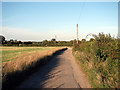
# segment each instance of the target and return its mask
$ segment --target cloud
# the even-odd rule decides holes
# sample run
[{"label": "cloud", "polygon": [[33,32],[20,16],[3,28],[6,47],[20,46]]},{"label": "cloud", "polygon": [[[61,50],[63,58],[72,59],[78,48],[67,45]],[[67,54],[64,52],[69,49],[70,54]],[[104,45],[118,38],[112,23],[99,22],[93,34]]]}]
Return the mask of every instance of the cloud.
[{"label": "cloud", "polygon": [[13,39],[25,41],[39,41],[46,40],[50,40],[56,36],[56,39],[59,40],[72,40],[73,38],[73,34],[67,31],[53,30],[49,30],[48,32],[42,31],[38,31],[29,29],[19,28],[6,27],[2,27],[2,35],[4,35],[5,36],[7,40]]},{"label": "cloud", "polygon": [[6,38],[7,40],[12,39],[14,39],[26,41],[32,40],[33,41],[40,41],[44,39],[45,38],[46,39],[44,35],[44,32],[39,33],[41,32],[36,32],[33,30],[20,28],[16,28],[6,27],[2,27],[2,33]]},{"label": "cloud", "polygon": [[[36,30],[21,28],[6,27],[2,27],[2,35],[4,35],[5,36],[7,40],[13,39],[25,41],[39,41],[46,40],[50,40],[56,36],[56,40],[65,41],[76,39],[77,35],[76,37],[76,31],[72,30],[74,31],[64,30],[58,30],[60,29],[56,30],[50,30],[46,32],[44,31],[46,30]],[[95,30],[93,34],[97,34],[97,36],[99,32],[100,33],[99,31],[104,32],[104,34],[106,34],[110,33],[111,35],[116,37],[118,33],[118,27],[114,27],[110,26],[111,27],[105,27],[97,28],[96,31]],[[89,34],[89,32],[85,33],[87,32],[83,32],[86,30],[82,30],[81,33],[79,30],[79,40],[84,39],[82,38],[86,38],[86,35]],[[1,34],[1,30],[0,31]],[[90,33],[91,31],[92,31],[91,29]],[[0,28],[1,29],[1,26]]]}]

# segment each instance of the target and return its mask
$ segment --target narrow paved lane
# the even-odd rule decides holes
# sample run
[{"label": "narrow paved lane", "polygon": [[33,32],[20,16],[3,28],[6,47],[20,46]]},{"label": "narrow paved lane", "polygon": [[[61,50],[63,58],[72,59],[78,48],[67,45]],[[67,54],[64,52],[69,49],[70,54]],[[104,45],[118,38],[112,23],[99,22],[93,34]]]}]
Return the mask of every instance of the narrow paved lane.
[{"label": "narrow paved lane", "polygon": [[48,63],[44,66],[37,72],[32,75],[19,86],[19,88],[90,88],[90,86],[88,82],[84,76],[82,72],[82,70],[81,72],[77,63],[76,64],[74,57],[72,55],[72,50],[73,49],[69,48],[67,50],[60,53],[56,56]]}]

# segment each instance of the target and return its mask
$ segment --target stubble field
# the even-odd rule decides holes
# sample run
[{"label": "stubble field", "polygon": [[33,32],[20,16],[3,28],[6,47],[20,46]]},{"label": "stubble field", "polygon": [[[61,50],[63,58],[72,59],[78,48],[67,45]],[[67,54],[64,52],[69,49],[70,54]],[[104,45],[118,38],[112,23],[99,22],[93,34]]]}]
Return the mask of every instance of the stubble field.
[{"label": "stubble field", "polygon": [[51,56],[52,54],[58,50],[62,49],[63,48],[65,47],[1,47],[2,54],[1,58],[2,56],[2,61],[0,63],[2,63],[2,72],[3,82],[4,80],[8,74],[16,71],[23,71],[32,66],[32,67],[43,58],[47,58],[47,56]]}]

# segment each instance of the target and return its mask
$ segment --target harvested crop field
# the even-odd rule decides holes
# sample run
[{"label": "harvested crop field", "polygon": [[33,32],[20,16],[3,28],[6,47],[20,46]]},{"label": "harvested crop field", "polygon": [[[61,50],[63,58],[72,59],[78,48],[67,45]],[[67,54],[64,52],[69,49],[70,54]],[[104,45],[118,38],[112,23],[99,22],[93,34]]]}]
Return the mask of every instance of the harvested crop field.
[{"label": "harvested crop field", "polygon": [[47,56],[50,56],[55,52],[64,48],[65,47],[2,47],[0,48],[2,51],[2,73],[3,81],[6,81],[6,76],[10,73],[12,73],[18,71],[23,72],[21,71],[27,70],[25,69],[32,67],[30,66],[34,67],[38,61],[39,62],[42,58],[47,58]]},{"label": "harvested crop field", "polygon": [[3,47],[1,48],[0,48],[2,51],[2,62],[6,62],[16,60],[20,58],[21,57],[29,56],[30,55],[34,56],[35,54],[35,57],[37,53],[41,56],[42,56],[47,53],[48,54],[53,51],[58,49],[61,47]]}]

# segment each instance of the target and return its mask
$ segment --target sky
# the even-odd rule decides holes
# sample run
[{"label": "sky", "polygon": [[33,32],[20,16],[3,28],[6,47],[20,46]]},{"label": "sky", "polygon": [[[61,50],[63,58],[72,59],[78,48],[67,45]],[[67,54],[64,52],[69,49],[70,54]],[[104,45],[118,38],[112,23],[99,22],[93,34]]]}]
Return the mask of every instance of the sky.
[{"label": "sky", "polygon": [[118,30],[118,3],[116,2],[2,2],[2,35],[4,35],[7,40],[13,39],[25,41],[35,41],[50,40],[55,37],[57,41],[62,40],[60,41],[71,40],[76,39],[76,33],[77,35],[76,28],[76,24],[78,24],[78,30],[79,40],[84,39],[84,38],[88,39],[90,37],[86,38],[86,36],[86,35],[91,33],[93,34],[97,34],[103,32],[104,34],[108,34],[109,33],[113,36],[117,36]]}]

